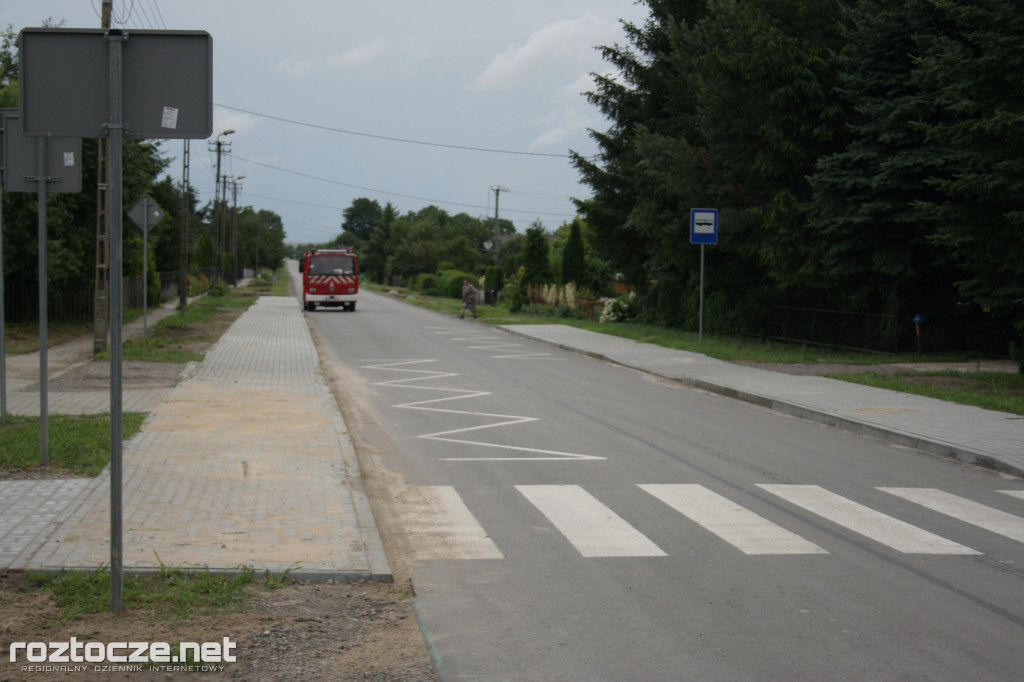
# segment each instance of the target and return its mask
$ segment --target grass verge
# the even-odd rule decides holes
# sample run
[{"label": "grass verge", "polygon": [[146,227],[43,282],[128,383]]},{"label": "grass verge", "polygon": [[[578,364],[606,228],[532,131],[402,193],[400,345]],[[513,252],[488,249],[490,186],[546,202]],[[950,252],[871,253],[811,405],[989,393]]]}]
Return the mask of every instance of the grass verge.
[{"label": "grass verge", "polygon": [[[125,609],[150,611],[157,617],[183,620],[193,616],[245,611],[250,608],[246,589],[260,582],[267,589],[275,589],[287,584],[290,569],[280,576],[267,575],[263,581],[257,581],[253,567],[241,566],[230,573],[211,573],[208,568],[197,570],[167,567],[161,563],[159,572],[147,575],[124,575],[122,579],[122,603]],[[110,576],[108,566],[92,571],[62,571],[58,573],[37,572],[29,575],[29,583],[35,588],[52,593],[60,610],[60,621],[65,622],[87,613],[100,613],[110,609]]]},{"label": "grass verge", "polygon": [[912,371],[889,374],[871,371],[856,374],[828,375],[832,378],[885,389],[935,398],[961,404],[1020,415],[1024,415],[1024,376],[1018,373],[988,372],[967,372],[945,371],[922,372]]},{"label": "grass verge", "polygon": [[[225,288],[222,295],[206,294],[151,327],[147,336],[139,336],[126,341],[123,346],[122,356],[124,361],[180,363],[203,360],[205,354],[189,347],[199,344],[216,342],[228,325],[257,300],[259,293],[251,290]],[[96,355],[97,360],[109,359],[109,350]]]},{"label": "grass verge", "polygon": [[[109,461],[110,447],[110,419],[108,414],[75,416],[61,415],[50,415],[48,423],[48,458],[50,470],[61,471],[76,475],[96,476]],[[40,455],[40,421],[38,417],[25,417],[9,415],[7,423],[0,426],[0,468],[11,469],[30,469],[39,465]],[[128,439],[138,431],[144,419],[144,415],[127,411],[122,417],[122,430],[124,439]]]},{"label": "grass verge", "polygon": [[[646,324],[620,322],[612,323],[534,315],[524,312],[512,313],[505,304],[485,305],[477,306],[478,320],[490,324],[563,324],[583,329],[676,349],[697,352],[721,360],[735,362],[822,364],[854,364],[859,365],[888,364],[895,361],[893,356],[823,348],[745,337],[704,334],[702,343],[698,333]],[[447,314],[459,315],[461,302],[455,299],[424,296],[402,289],[363,284],[368,288],[395,295],[412,304]],[[927,356],[927,362],[962,361],[968,359],[964,355]],[[908,358],[900,357],[898,361],[905,362]]]},{"label": "grass verge", "polygon": [[[832,377],[896,391],[924,395],[962,404],[1024,415],[1024,376],[1018,373],[988,372],[923,372],[911,371],[895,374],[869,371],[872,365],[915,362],[962,362],[969,359],[961,354],[919,356],[895,356],[838,350],[752,338],[705,334],[701,343],[698,333],[636,323],[607,323],[510,312],[505,305],[478,305],[477,312],[480,321],[490,324],[564,324],[583,329],[675,349],[701,353],[710,357],[731,362],[863,365],[866,371],[854,374],[836,375]],[[371,287],[399,297],[412,304],[448,314],[458,315],[461,305],[459,300],[425,296],[390,287]]]}]

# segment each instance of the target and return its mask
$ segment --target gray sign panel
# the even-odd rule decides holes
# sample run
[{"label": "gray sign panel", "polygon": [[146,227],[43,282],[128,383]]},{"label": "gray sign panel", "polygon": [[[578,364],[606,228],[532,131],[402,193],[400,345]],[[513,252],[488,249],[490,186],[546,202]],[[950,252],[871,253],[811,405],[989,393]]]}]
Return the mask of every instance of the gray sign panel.
[{"label": "gray sign panel", "polygon": [[164,215],[163,211],[149,196],[145,196],[137,202],[128,210],[127,215],[133,222],[147,233]]},{"label": "gray sign panel", "polygon": [[[126,30],[115,34],[123,36],[122,97],[124,132],[127,137],[173,139],[208,138],[213,132],[212,39],[206,31],[174,31]],[[19,35],[20,59],[20,109],[24,132],[28,136],[103,137],[108,133],[105,126],[110,120],[110,63],[107,31],[103,29],[25,28]]]},{"label": "gray sign panel", "polygon": [[[39,138],[26,136],[22,133],[21,122],[17,109],[0,109],[3,124],[2,145],[3,182],[6,190],[12,192],[37,192],[39,188],[38,181],[38,150]],[[46,192],[76,193],[82,190],[82,144],[79,138],[47,138]]]}]

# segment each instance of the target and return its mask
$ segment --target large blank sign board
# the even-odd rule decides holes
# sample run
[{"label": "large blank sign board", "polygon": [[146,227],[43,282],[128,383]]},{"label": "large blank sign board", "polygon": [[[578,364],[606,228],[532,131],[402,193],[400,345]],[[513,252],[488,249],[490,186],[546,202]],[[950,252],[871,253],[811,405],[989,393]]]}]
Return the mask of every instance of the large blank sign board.
[{"label": "large blank sign board", "polygon": [[[123,111],[124,134],[130,138],[207,139],[213,131],[212,80],[212,39],[206,31],[171,31],[129,30],[118,34],[123,38],[121,99]],[[107,136],[106,124],[110,122],[110,52],[105,29],[25,28],[19,34],[21,119],[24,135],[97,138]]]}]

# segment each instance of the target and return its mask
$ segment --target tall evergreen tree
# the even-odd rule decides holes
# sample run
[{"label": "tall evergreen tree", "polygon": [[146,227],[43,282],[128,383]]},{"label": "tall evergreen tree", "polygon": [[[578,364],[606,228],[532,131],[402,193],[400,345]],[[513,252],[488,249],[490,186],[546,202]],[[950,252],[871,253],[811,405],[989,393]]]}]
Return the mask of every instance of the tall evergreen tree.
[{"label": "tall evergreen tree", "polygon": [[949,252],[958,265],[957,283],[961,293],[1013,322],[1024,342],[1024,39],[1024,6],[1011,0],[934,0],[933,5],[939,18],[954,30],[934,37],[919,61],[920,81],[934,94],[948,116],[926,129],[928,143],[947,150],[948,168],[928,182],[940,196],[919,202],[914,206],[937,225],[931,240],[941,250]]},{"label": "tall evergreen tree", "polygon": [[368,241],[361,252],[360,265],[365,275],[372,281],[381,282],[385,280],[392,233],[392,227],[399,216],[397,208],[389,202],[382,209],[380,217],[373,227]]},{"label": "tall evergreen tree", "polygon": [[524,272],[522,280],[522,284],[546,284],[552,282],[549,260],[549,245],[547,236],[542,225],[536,224],[526,230],[526,241],[524,257]]},{"label": "tall evergreen tree", "polygon": [[586,280],[585,264],[585,249],[578,217],[571,224],[569,235],[562,254],[562,284],[574,283],[580,285]]},{"label": "tall evergreen tree", "polygon": [[910,296],[949,289],[944,256],[930,244],[933,225],[916,207],[917,202],[937,200],[938,193],[928,180],[944,173],[948,160],[944,146],[927,140],[927,127],[941,123],[946,113],[936,100],[934,91],[923,85],[917,75],[921,57],[932,39],[947,29],[930,0],[863,0],[849,16],[847,43],[837,59],[847,110],[850,140],[844,150],[821,159],[811,181],[815,190],[816,210],[809,226],[824,237],[821,259],[825,279],[854,307],[889,307]]}]

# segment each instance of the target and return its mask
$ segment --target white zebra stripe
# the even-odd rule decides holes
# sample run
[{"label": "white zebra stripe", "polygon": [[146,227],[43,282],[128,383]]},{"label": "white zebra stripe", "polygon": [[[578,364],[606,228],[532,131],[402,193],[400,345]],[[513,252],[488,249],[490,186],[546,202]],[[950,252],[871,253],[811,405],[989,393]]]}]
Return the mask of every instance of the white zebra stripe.
[{"label": "white zebra stripe", "polygon": [[516,485],[517,489],[550,520],[574,547],[585,557],[640,557],[667,556],[660,548],[594,497],[577,485]]},{"label": "white zebra stripe", "polygon": [[979,552],[864,506],[814,485],[759,484],[758,487],[782,498],[789,502],[870,539],[904,553],[931,554],[975,555]]},{"label": "white zebra stripe", "polygon": [[753,555],[826,554],[826,550],[736,504],[730,500],[698,484],[648,484],[639,487],[746,554]]},{"label": "white zebra stripe", "polygon": [[878,489],[905,499],[932,510],[1014,540],[1024,543],[1024,518],[1016,516],[937,489],[889,487],[879,487]]},{"label": "white zebra stripe", "polygon": [[395,504],[417,558],[424,560],[435,559],[501,559],[503,555],[486,533],[454,488],[450,486],[410,486],[401,488],[395,499]]}]

